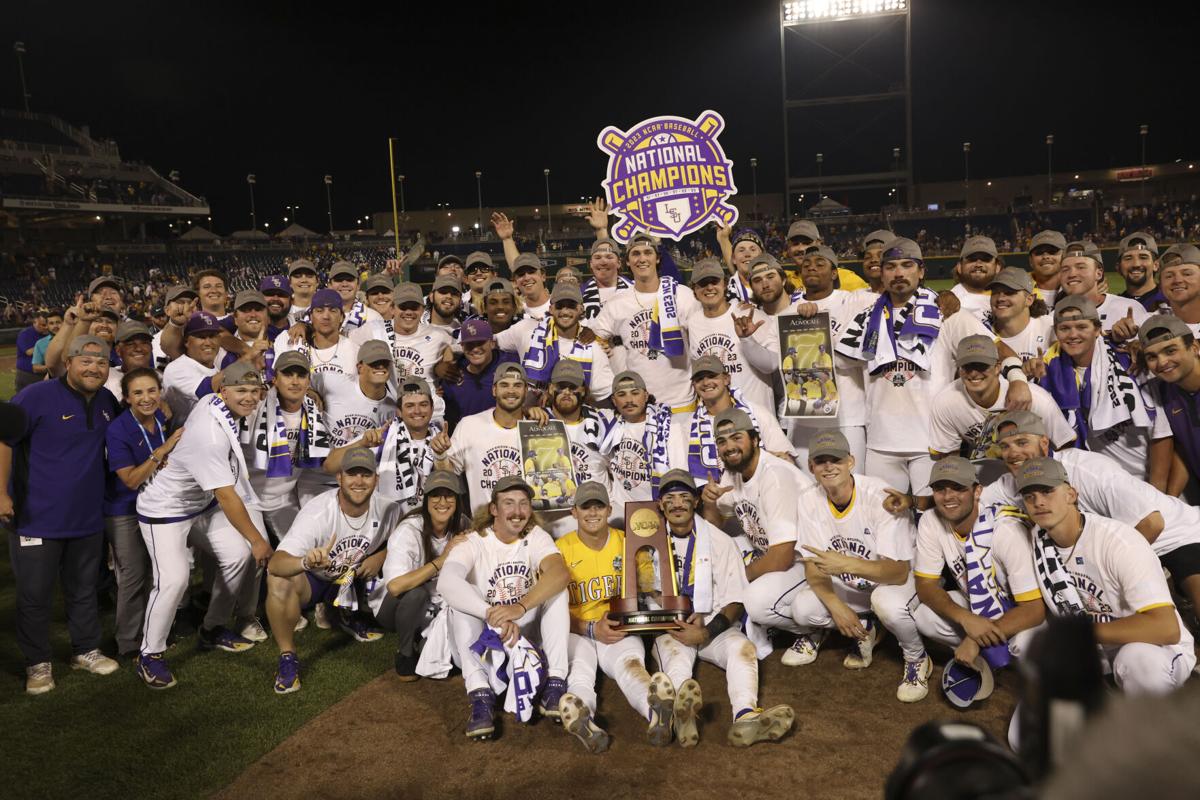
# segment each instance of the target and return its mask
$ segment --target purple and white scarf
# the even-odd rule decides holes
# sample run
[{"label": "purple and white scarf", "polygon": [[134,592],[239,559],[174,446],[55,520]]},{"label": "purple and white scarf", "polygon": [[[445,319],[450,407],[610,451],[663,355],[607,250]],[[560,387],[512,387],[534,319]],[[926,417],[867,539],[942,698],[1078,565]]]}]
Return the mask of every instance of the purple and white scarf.
[{"label": "purple and white scarf", "polygon": [[264,471],[268,478],[291,477],[294,469],[319,469],[330,452],[331,440],[324,416],[312,396],[306,394],[301,404],[300,423],[295,460],[291,455],[285,418],[278,400],[277,390],[272,388],[253,416],[242,421],[239,439],[242,446],[252,454],[252,468]]},{"label": "purple and white scarf", "polygon": [[[900,309],[895,309],[889,294],[884,292],[871,309],[863,330],[858,353],[844,353],[868,362],[868,372],[872,374],[900,360],[907,360],[923,371],[929,371],[929,351],[940,332],[942,321],[936,293],[924,287],[919,287],[913,297]],[[896,320],[900,320],[900,329],[896,330]]]},{"label": "purple and white scarf", "polygon": [[530,336],[529,348],[524,356],[523,363],[528,379],[534,382],[548,384],[555,366],[562,357],[579,362],[583,368],[585,389],[590,387],[594,345],[586,345],[574,338],[569,352],[565,354],[560,353],[561,341],[554,319],[549,315],[535,327]]},{"label": "purple and white scarf", "polygon": [[[660,482],[663,475],[670,470],[668,445],[671,431],[672,411],[670,405],[660,404],[649,404],[646,409],[646,417],[641,442],[650,459],[652,495],[653,499],[658,499]],[[622,418],[618,416],[604,438],[600,448],[600,454],[607,457],[615,450],[624,437],[624,429],[628,423]]]},{"label": "purple and white scarf", "polygon": [[[718,481],[723,468],[718,456],[713,429],[713,417],[703,404],[698,405],[691,418],[688,449],[688,468],[693,477],[707,481]],[[740,389],[731,388],[731,397],[736,407],[746,412],[756,428],[761,430],[753,411],[742,395]]]}]

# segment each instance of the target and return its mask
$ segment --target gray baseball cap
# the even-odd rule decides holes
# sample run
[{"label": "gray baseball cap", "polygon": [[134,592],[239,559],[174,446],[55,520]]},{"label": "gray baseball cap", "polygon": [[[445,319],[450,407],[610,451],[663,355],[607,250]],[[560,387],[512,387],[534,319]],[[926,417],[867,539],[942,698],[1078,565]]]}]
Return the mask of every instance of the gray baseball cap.
[{"label": "gray baseball cap", "polygon": [[1138,340],[1142,348],[1178,337],[1192,334],[1191,328],[1184,322],[1176,316],[1171,314],[1155,314],[1142,323],[1138,330]]},{"label": "gray baseball cap", "polygon": [[820,239],[819,231],[815,223],[807,219],[794,221],[788,228],[786,239],[790,240],[795,238],[804,237],[814,241]]},{"label": "gray baseball cap", "polygon": [[108,358],[110,353],[110,347],[106,342],[98,337],[90,335],[82,335],[74,338],[71,342],[66,351],[66,358],[69,359],[77,356],[84,355],[85,348],[99,348],[103,357]]},{"label": "gray baseball cap", "polygon": [[1032,280],[1028,272],[1016,267],[1004,267],[992,279],[989,286],[999,285],[1017,291],[1023,291],[1032,294],[1034,289]]},{"label": "gray baseball cap", "polygon": [[850,448],[845,436],[838,430],[826,430],[813,435],[809,443],[809,458],[814,460],[822,456],[832,456],[840,460],[846,458],[851,455]]},{"label": "gray baseball cap", "polygon": [[870,233],[863,239],[862,248],[865,251],[871,248],[872,244],[881,246],[895,238],[896,234],[892,231],[884,229],[878,229]]},{"label": "gray baseball cap", "polygon": [[497,367],[493,375],[492,385],[494,386],[504,379],[520,379],[523,383],[528,380],[526,372],[524,368],[520,363],[514,362],[505,362]]},{"label": "gray baseball cap", "polygon": [[689,491],[693,494],[697,494],[698,490],[694,478],[687,470],[679,469],[671,469],[660,478],[660,497],[672,491],[678,491],[678,487],[681,486]]},{"label": "gray baseball cap", "polygon": [[751,278],[764,273],[772,271],[778,272],[781,276],[785,274],[783,267],[775,257],[769,253],[764,252],[753,258],[749,265],[750,274]]},{"label": "gray baseball cap", "polygon": [[975,235],[966,239],[960,251],[960,260],[964,260],[968,256],[975,253],[984,253],[994,258],[999,254],[994,241],[988,236]]},{"label": "gray baseball cap", "polygon": [[542,270],[543,266],[541,260],[536,254],[530,253],[521,253],[513,262],[512,273],[514,278],[521,274],[523,270],[529,269],[536,270]]},{"label": "gray baseball cap", "polygon": [[1150,251],[1157,259],[1158,253],[1158,248],[1155,240],[1152,235],[1144,231],[1140,231],[1128,235],[1121,240],[1118,247],[1118,258],[1126,252],[1130,250],[1144,249]]},{"label": "gray baseball cap", "polygon": [[923,260],[921,248],[915,241],[904,237],[897,237],[884,244],[884,251],[881,256],[883,261],[909,259],[919,261]]},{"label": "gray baseball cap", "polygon": [[1099,248],[1093,241],[1080,240],[1068,243],[1063,254],[1063,258],[1072,257],[1085,257],[1090,258],[1103,268],[1103,258]]},{"label": "gray baseball cap", "polygon": [[1056,302],[1054,310],[1054,325],[1059,324],[1068,312],[1076,312],[1079,319],[1091,320],[1099,323],[1100,319],[1095,304],[1087,297],[1083,295],[1065,295]]},{"label": "gray baseball cap", "polygon": [[714,432],[723,433],[729,433],[742,431],[751,432],[758,430],[747,412],[740,408],[734,407],[721,412],[714,418],[713,427]]},{"label": "gray baseball cap", "polygon": [[263,377],[261,372],[254,366],[246,362],[239,360],[224,369],[222,385],[226,387],[241,386],[263,386]]},{"label": "gray baseball cap", "polygon": [[423,493],[427,496],[436,490],[447,490],[457,494],[464,494],[464,486],[460,476],[447,470],[434,470],[426,479],[423,486]]},{"label": "gray baseball cap", "polygon": [[836,268],[839,263],[838,257],[833,249],[825,245],[821,245],[814,248],[810,249],[804,254],[804,258],[815,256],[819,256],[826,259]]},{"label": "gray baseball cap", "polygon": [[[994,438],[998,441],[1009,436],[1024,434],[1038,436],[1047,436],[1045,422],[1038,413],[1026,410],[1005,412],[997,419],[994,429]],[[1012,430],[1003,430],[1010,427]]]},{"label": "gray baseball cap", "polygon": [[301,258],[293,261],[289,264],[287,273],[289,277],[300,271],[308,271],[317,274],[316,268],[312,261]]},{"label": "gray baseball cap", "polygon": [[334,263],[330,268],[328,274],[328,279],[331,281],[343,276],[347,276],[357,280],[359,276],[359,271],[355,264],[345,260],[341,260]]},{"label": "gray baseball cap", "polygon": [[423,292],[418,284],[410,282],[405,282],[397,285],[393,290],[393,301],[398,308],[405,303],[416,303],[420,306],[424,301]]},{"label": "gray baseball cap", "polygon": [[513,490],[522,490],[532,498],[534,493],[532,489],[522,476],[518,475],[508,475],[500,478],[493,489],[493,498],[497,495],[501,493]]},{"label": "gray baseball cap", "polygon": [[510,281],[501,277],[496,277],[489,281],[485,288],[485,296],[498,293],[503,294],[515,295],[514,287]]},{"label": "gray baseball cap", "polygon": [[495,270],[494,262],[490,254],[485,251],[475,251],[466,256],[465,268],[469,268],[476,264],[484,264],[493,271]]},{"label": "gray baseball cap", "polygon": [[366,447],[356,447],[347,450],[343,456],[340,472],[347,473],[355,469],[364,469],[373,474],[377,474],[377,465],[374,453]]},{"label": "gray baseball cap", "polygon": [[191,286],[182,284],[176,284],[167,289],[165,297],[168,304],[183,297],[189,297],[193,299],[198,298],[198,294]]},{"label": "gray baseball cap", "polygon": [[380,273],[370,276],[362,285],[362,290],[367,294],[376,291],[382,290],[390,292],[394,289],[393,279],[387,274]]},{"label": "gray baseball cap", "polygon": [[585,376],[583,365],[577,360],[562,357],[555,365],[551,373],[550,384],[566,383],[581,389],[585,384]]},{"label": "gray baseball cap", "polygon": [[234,309],[239,310],[247,305],[256,304],[263,306],[265,308],[267,304],[265,296],[260,292],[256,290],[242,290],[235,296]]},{"label": "gray baseball cap", "polygon": [[928,485],[932,487],[941,482],[948,482],[964,488],[969,488],[978,482],[975,469],[971,462],[964,458],[957,456],[947,456],[935,462],[931,470]]},{"label": "gray baseball cap", "polygon": [[432,398],[432,391],[428,383],[421,377],[410,376],[403,379],[400,383],[398,393],[399,397],[403,397],[410,394],[420,394]]},{"label": "gray baseball cap", "polygon": [[306,372],[311,372],[311,363],[308,357],[300,351],[296,350],[286,351],[275,358],[272,365],[273,371],[277,374],[289,368],[300,367]]},{"label": "gray baseball cap", "polygon": [[1016,487],[1018,491],[1023,492],[1027,489],[1035,487],[1052,488],[1069,483],[1067,474],[1062,464],[1053,458],[1044,457],[1029,460],[1022,464],[1015,475]]},{"label": "gray baseball cap", "polygon": [[726,374],[726,368],[720,357],[712,354],[706,354],[693,361],[691,368],[691,376],[694,381],[698,375],[709,373],[717,375]]},{"label": "gray baseball cap", "polygon": [[453,274],[447,273],[442,273],[437,276],[433,283],[431,291],[435,293],[444,288],[448,288],[461,295],[464,291],[461,282]]},{"label": "gray baseball cap", "polygon": [[1064,235],[1058,231],[1050,230],[1044,230],[1032,237],[1029,246],[1030,252],[1040,246],[1050,246],[1060,251],[1064,251],[1068,245]]},{"label": "gray baseball cap", "polygon": [[114,340],[117,343],[122,343],[138,337],[144,337],[149,340],[153,338],[151,332],[147,326],[140,322],[132,320],[126,320],[119,323],[115,333]]},{"label": "gray baseball cap", "polygon": [[570,281],[564,281],[560,279],[555,282],[554,287],[550,295],[550,302],[552,309],[559,301],[568,300],[573,301],[581,305],[583,302],[582,294],[578,284]]},{"label": "gray baseball cap", "polygon": [[1160,257],[1160,270],[1182,264],[1200,265],[1200,248],[1190,244],[1176,244],[1167,248]]},{"label": "gray baseball cap", "polygon": [[392,364],[392,354],[390,348],[387,343],[381,340],[374,339],[363,342],[359,348],[357,356],[357,363],[371,364],[380,361],[385,360]]},{"label": "gray baseball cap", "polygon": [[608,492],[603,484],[595,481],[585,481],[577,486],[574,498],[574,503],[575,507],[580,507],[589,502],[599,502],[608,507],[610,503]]},{"label": "gray baseball cap", "polygon": [[714,258],[704,258],[697,262],[693,267],[689,281],[689,285],[694,287],[703,280],[714,278],[722,281],[725,277],[725,272],[720,262]]},{"label": "gray baseball cap", "polygon": [[610,252],[620,256],[620,244],[613,239],[607,237],[603,237],[596,240],[592,245],[589,253],[593,255],[599,252]]},{"label": "gray baseball cap", "polygon": [[111,275],[101,275],[91,281],[88,288],[88,295],[93,294],[101,288],[105,286],[109,286],[119,291],[123,291],[123,286],[121,280],[115,276]]},{"label": "gray baseball cap", "polygon": [[964,337],[959,343],[956,353],[955,363],[959,368],[969,364],[984,364],[988,366],[995,365],[999,360],[998,349],[993,339],[989,336],[977,334]]},{"label": "gray baseball cap", "polygon": [[630,370],[625,370],[614,377],[612,386],[614,395],[618,390],[625,389],[637,389],[646,390],[646,385],[644,380],[638,372]]},{"label": "gray baseball cap", "polygon": [[440,270],[445,265],[449,263],[453,263],[463,266],[463,262],[462,258],[454,254],[448,254],[441,257],[437,264],[437,269]]}]

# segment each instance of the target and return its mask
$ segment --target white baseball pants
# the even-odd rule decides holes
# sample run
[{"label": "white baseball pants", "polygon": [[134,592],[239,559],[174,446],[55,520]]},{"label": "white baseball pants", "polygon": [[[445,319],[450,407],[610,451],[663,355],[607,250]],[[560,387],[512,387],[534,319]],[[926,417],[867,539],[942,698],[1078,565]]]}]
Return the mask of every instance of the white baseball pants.
[{"label": "white baseball pants", "polygon": [[[861,615],[873,611],[880,623],[897,638],[906,660],[916,660],[924,657],[925,651],[916,623],[907,609],[910,599],[915,598],[915,585],[911,577],[903,585],[878,585],[870,592],[853,590],[835,581],[833,587],[836,594],[853,610]],[[836,626],[827,608],[807,584],[795,596],[792,607],[793,618],[804,633],[817,629],[834,629]]]},{"label": "white baseball pants", "polygon": [[645,648],[640,636],[629,635],[614,644],[606,644],[571,632],[568,642],[569,667],[568,690],[580,698],[594,714],[597,702],[596,687],[597,667],[615,681],[632,708],[645,718],[649,719],[648,697],[650,676],[645,666]]},{"label": "white baseball pants", "polygon": [[[149,554],[153,572],[153,584],[148,597],[141,653],[161,653],[166,649],[168,636],[180,601],[188,585],[190,572],[188,545],[198,548],[216,563],[217,570],[203,627],[209,629],[228,623],[235,609],[254,609],[257,601],[258,570],[248,542],[228,520],[218,506],[190,519],[169,523],[138,523]],[[247,507],[251,520],[261,531],[263,524],[261,512]]]},{"label": "white baseball pants", "polygon": [[878,451],[868,448],[866,452],[866,474],[881,479],[891,488],[916,495],[930,495],[928,485],[933,462],[928,452],[895,453]]},{"label": "white baseball pants", "polygon": [[[546,658],[548,677],[556,677],[566,680],[568,676],[569,601],[565,589],[542,605],[531,609],[517,621],[523,635],[533,643],[540,645]],[[488,670],[478,655],[470,649],[482,633],[486,624],[484,620],[469,613],[456,610],[450,616],[455,645],[463,658],[462,670],[467,692],[489,688]],[[486,608],[487,604],[479,594],[479,602]],[[480,594],[474,586],[468,586],[468,590]]]},{"label": "white baseball pants", "polygon": [[654,641],[654,655],[661,671],[667,674],[677,690],[687,680],[693,677],[696,657],[700,658],[725,670],[728,694],[733,715],[747,708],[753,709],[758,707],[758,661],[754,644],[737,628],[728,628],[702,648],[698,649],[679,642],[669,634],[660,635]]},{"label": "white baseball pants", "polygon": [[[920,604],[919,599],[915,597],[910,604],[908,611],[912,616],[921,635],[955,649],[963,641],[964,633],[959,626],[943,618],[927,606]],[[1009,652],[1015,658],[1019,658],[1028,651],[1028,645],[1041,626],[1019,632],[1007,641]],[[952,590],[947,593],[955,603],[964,608],[969,608],[966,598],[959,590]],[[897,609],[898,614],[905,613]]]},{"label": "white baseball pants", "polygon": [[790,569],[780,572],[764,573],[750,583],[744,595],[743,605],[751,622],[764,626],[789,631],[793,633],[802,633],[801,627],[794,620],[792,605],[796,595],[802,588],[807,587],[804,565],[796,562]]}]

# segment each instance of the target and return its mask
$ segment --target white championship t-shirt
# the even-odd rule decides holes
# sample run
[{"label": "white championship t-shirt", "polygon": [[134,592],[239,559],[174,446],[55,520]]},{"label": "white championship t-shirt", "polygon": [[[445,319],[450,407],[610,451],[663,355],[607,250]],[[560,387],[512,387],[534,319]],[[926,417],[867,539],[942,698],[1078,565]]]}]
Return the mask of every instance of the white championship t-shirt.
[{"label": "white championship t-shirt", "polygon": [[283,331],[276,337],[273,348],[276,360],[282,353],[292,350],[301,350],[309,357],[312,367],[311,374],[314,387],[318,386],[322,375],[337,374],[357,377],[357,348],[347,336],[340,336],[336,344],[325,348],[310,347],[302,338],[294,345],[289,344],[289,331]]},{"label": "white championship t-shirt", "polygon": [[[993,439],[995,423],[1005,411],[1005,400],[1010,383],[1001,376],[996,401],[986,409],[976,404],[963,388],[962,379],[957,379],[935,395],[929,407],[930,450],[937,453],[960,454],[960,448],[966,448],[961,454],[967,459],[999,458],[999,450]],[[1077,437],[1052,396],[1038,385],[1029,384],[1032,397],[1032,411],[1043,419],[1050,441],[1055,448],[1062,448],[1073,442]]]},{"label": "white championship t-shirt", "polygon": [[472,515],[488,504],[494,487],[502,477],[522,474],[521,442],[518,427],[504,428],[495,423],[493,408],[465,417],[460,421],[451,438],[450,447],[442,457],[450,462],[452,471],[465,475]]},{"label": "white championship t-shirt", "polygon": [[1053,318],[1050,313],[1040,317],[1030,319],[1023,331],[1010,337],[996,336],[1009,347],[1023,360],[1031,358],[1041,358],[1044,354],[1056,340],[1053,325]]},{"label": "white championship t-shirt", "polygon": [[[991,555],[994,571],[995,587],[1001,596],[1010,601],[1021,602],[1039,599],[1040,592],[1029,541],[1029,530],[1017,517],[997,515],[993,529]],[[969,602],[970,597],[965,556],[965,538],[961,538],[934,509],[923,514],[918,526],[913,573],[918,577],[939,580],[944,566],[950,566],[959,590]]]},{"label": "white championship t-shirt", "polygon": [[[756,407],[774,408],[774,399],[772,385],[773,374],[761,372],[753,367],[745,355],[733,321],[734,314],[743,317],[747,314],[731,305],[723,315],[709,318],[700,307],[690,318],[687,329],[690,355],[693,362],[705,355],[716,355],[725,366],[733,388],[739,389],[746,400]],[[764,322],[753,336],[764,348],[771,349],[771,342],[777,341],[777,330],[774,337],[769,330],[777,323],[757,309],[752,311],[755,321]]]},{"label": "white championship t-shirt", "polygon": [[327,373],[321,378],[319,390],[325,404],[325,415],[331,438],[331,448],[343,447],[360,438],[365,431],[372,428],[380,428],[397,413],[397,403],[388,392],[379,400],[368,398],[361,390],[358,377]]},{"label": "white championship t-shirt", "polygon": [[356,350],[366,341],[377,340],[388,342],[395,366],[395,375],[397,382],[409,377],[418,377],[433,383],[433,369],[440,359],[445,348],[453,343],[452,337],[442,328],[425,324],[419,325],[414,333],[406,335],[390,329],[390,324],[380,318],[366,323],[350,335]]},{"label": "white championship t-shirt", "polygon": [[[838,511],[830,502],[825,492],[819,489],[803,496],[799,514],[805,524],[801,526],[797,549],[801,557],[810,557],[810,553],[801,549],[804,544],[823,550],[831,549],[846,555],[869,560],[885,558],[901,561],[912,561],[916,531],[908,515],[897,517],[885,510],[882,504],[887,497],[885,482],[870,476],[854,475],[855,488],[850,503],[844,511]],[[845,574],[832,579],[835,586],[858,593],[874,591],[876,584],[862,577]]]},{"label": "white championship t-shirt", "polygon": [[483,532],[471,532],[463,543],[453,549],[447,559],[447,564],[459,564],[467,569],[467,581],[477,589],[489,605],[506,605],[519,602],[535,584],[541,562],[548,556],[561,554],[548,533],[535,525],[526,535],[509,544],[502,543],[490,527]]},{"label": "white championship t-shirt", "polygon": [[[295,505],[298,501],[293,494],[301,475],[306,470],[293,466],[291,475],[268,477],[266,471],[252,467],[254,456],[253,446],[243,444],[243,451],[250,470],[250,482],[260,499],[260,508],[264,511],[276,511],[291,505]],[[280,409],[284,421],[290,456],[294,464],[299,439],[302,411],[290,412]]]},{"label": "white championship t-shirt", "polygon": [[161,519],[185,519],[203,512],[214,502],[214,489],[237,485],[241,468],[238,456],[233,450],[230,436],[213,415],[203,411],[188,419],[182,436],[167,460],[167,464],[150,478],[138,495],[137,508],[139,516]]},{"label": "white championship t-shirt", "polygon": [[[340,489],[332,489],[312,499],[301,508],[287,533],[281,540],[277,549],[301,558],[312,549],[326,546],[332,536],[336,536],[330,555],[331,567],[311,570],[311,574],[321,580],[334,581],[385,545],[400,519],[400,512],[397,506],[376,493],[372,494],[367,511],[358,517],[350,517],[341,509],[338,499]],[[365,586],[368,602],[373,612],[377,612],[383,599],[386,582],[377,577],[367,581]]]},{"label": "white championship t-shirt", "polygon": [[[433,553],[425,553],[422,534],[423,521],[420,515],[406,516],[399,524],[388,540],[388,551],[382,570],[382,582],[384,586],[393,579],[417,570],[434,559],[441,556],[450,540],[450,535],[439,538],[435,535],[430,536]],[[436,574],[423,585],[429,590],[431,601],[436,604],[441,604],[441,597],[436,588],[437,578]]]},{"label": "white championship t-shirt", "polygon": [[650,321],[657,299],[657,292],[644,293],[631,289],[618,292],[606,302],[599,315],[589,322],[589,326],[599,336],[605,338],[620,337],[625,353],[625,368],[639,373],[645,381],[649,392],[660,403],[671,405],[674,410],[679,411],[695,403],[689,366],[688,331],[692,317],[702,313],[692,293],[686,286],[678,285],[677,292],[678,321],[684,337],[684,354],[670,359],[662,351],[651,351],[648,346]]},{"label": "white championship t-shirt", "polygon": [[1139,327],[1150,315],[1142,304],[1135,300],[1112,294],[1105,294],[1101,303],[1097,306],[1097,310],[1101,325],[1102,332],[1107,333],[1111,331],[1113,326],[1132,311],[1132,318]]},{"label": "white championship t-shirt", "polygon": [[[646,421],[638,423],[625,423],[621,439],[607,456],[607,469],[610,482],[610,495],[614,517],[622,517],[625,502],[653,500],[652,472],[653,468],[651,457],[643,443]],[[681,425],[672,423],[667,445],[667,466],[663,473],[670,469],[687,469],[687,433]]]},{"label": "white championship t-shirt", "polygon": [[211,391],[211,382],[205,380],[212,378],[218,371],[217,366],[207,367],[189,356],[184,355],[168,364],[163,374],[163,396],[172,412],[172,417],[177,423],[188,419],[192,409],[200,398],[198,392],[203,384]]},{"label": "white championship t-shirt", "polygon": [[990,312],[990,291],[979,293],[970,292],[963,284],[957,283],[949,290],[959,299],[961,310],[971,314],[977,319],[982,322]]},{"label": "white championship t-shirt", "polygon": [[754,476],[747,480],[739,473],[724,470],[719,481],[722,487],[731,486],[734,490],[723,495],[718,502],[718,507],[724,516],[735,516],[754,549],[755,558],[761,557],[773,545],[796,542],[800,526],[799,510],[801,494],[813,488],[813,480],[793,465],[761,449]]},{"label": "white championship t-shirt", "polygon": [[[602,402],[611,396],[614,373],[607,355],[598,343],[594,343],[586,348],[586,357],[590,359],[590,377],[588,387],[589,402]],[[517,353],[519,361],[523,362],[530,349],[531,336],[535,330],[545,320],[538,320],[527,317],[513,324],[507,329],[496,334],[495,338],[497,346],[500,350]],[[573,352],[576,340],[559,336],[557,348],[560,360]]]}]

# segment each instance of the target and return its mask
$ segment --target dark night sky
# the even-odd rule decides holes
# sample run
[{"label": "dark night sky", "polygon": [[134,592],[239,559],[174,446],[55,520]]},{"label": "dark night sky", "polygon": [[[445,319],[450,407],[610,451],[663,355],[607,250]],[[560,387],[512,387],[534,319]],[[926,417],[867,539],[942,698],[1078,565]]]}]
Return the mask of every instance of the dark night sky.
[{"label": "dark night sky", "polygon": [[[534,204],[544,199],[542,168],[550,167],[553,200],[564,203],[597,192],[606,162],[593,142],[606,123],[627,126],[656,113],[694,116],[707,107],[719,110],[728,122],[722,138],[743,192],[749,191],[748,157],[759,158],[759,191],[778,191],[782,177],[778,4],[769,0],[630,4],[506,3],[475,8],[471,3],[316,4],[245,3],[25,3],[7,3],[0,26],[4,48],[21,38],[34,110],[48,111],[118,141],[125,157],[183,173],[183,186],[210,199],[219,232],[248,225],[246,173],[256,172],[259,217],[279,226],[285,204],[301,204],[301,223],[325,229],[324,173],[333,173],[335,222],[342,227],[364,213],[390,208],[386,138],[398,136],[397,172],[405,173],[408,208],[475,204],[475,169],[483,170],[484,205]],[[1194,22],[1143,3],[1135,16],[1127,4],[913,0],[914,144],[917,181],[961,178],[961,141],[972,140],[971,178],[1044,171],[1046,132],[1055,132],[1055,169],[1077,169],[1139,162],[1138,124],[1150,123],[1149,161],[1197,156],[1174,102],[1191,100],[1192,47],[1187,36],[1172,41],[1171,31],[1192,31]],[[20,107],[15,62],[0,70],[0,106]]]}]

